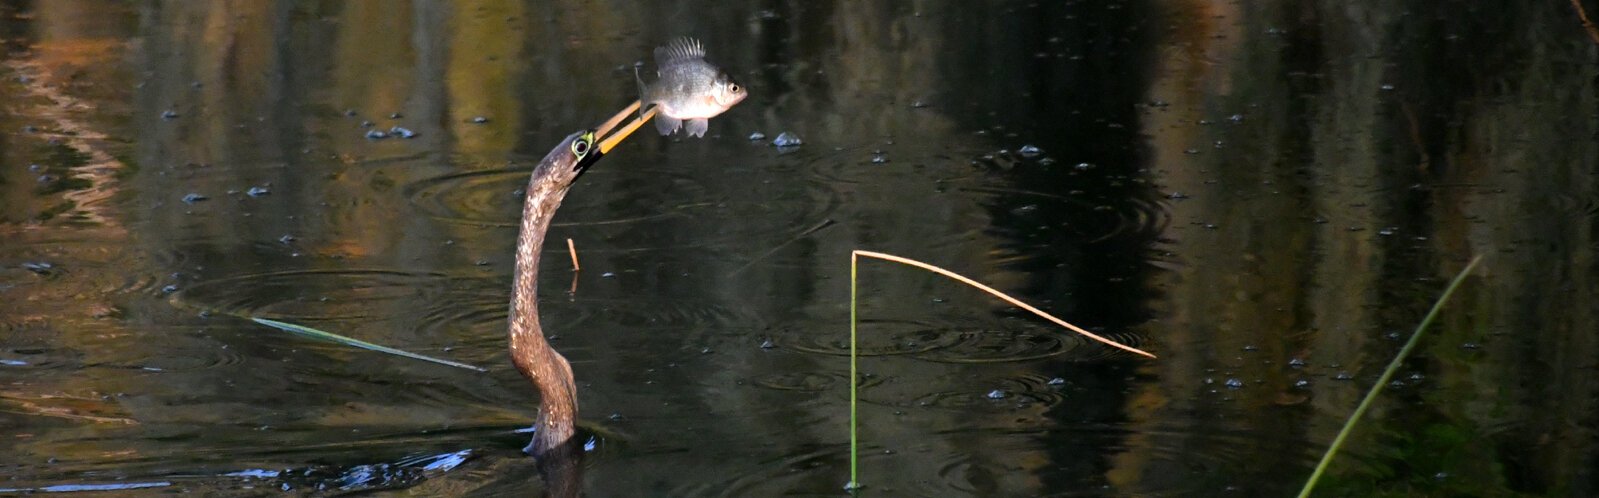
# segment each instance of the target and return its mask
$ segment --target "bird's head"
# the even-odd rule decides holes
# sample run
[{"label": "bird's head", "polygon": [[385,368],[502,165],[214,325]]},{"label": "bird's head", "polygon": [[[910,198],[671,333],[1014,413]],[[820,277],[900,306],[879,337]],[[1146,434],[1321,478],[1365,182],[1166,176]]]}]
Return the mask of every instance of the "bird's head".
[{"label": "bird's head", "polygon": [[550,151],[547,155],[537,166],[534,173],[535,182],[547,188],[563,190],[570,187],[578,178],[602,156],[598,149],[594,131],[586,130],[573,133],[565,138],[560,144]]}]

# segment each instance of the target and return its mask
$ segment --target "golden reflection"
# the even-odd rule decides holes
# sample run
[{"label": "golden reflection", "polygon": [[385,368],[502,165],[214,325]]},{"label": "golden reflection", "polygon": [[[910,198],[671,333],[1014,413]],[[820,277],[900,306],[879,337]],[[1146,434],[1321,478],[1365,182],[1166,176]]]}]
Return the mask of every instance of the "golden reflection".
[{"label": "golden reflection", "polygon": [[458,152],[493,157],[509,153],[517,144],[516,125],[524,119],[519,101],[524,94],[516,87],[516,72],[522,65],[514,62],[528,56],[533,49],[525,45],[527,39],[519,29],[527,23],[529,14],[526,2],[506,0],[481,2],[450,2],[449,54],[445,74],[449,108],[446,121],[453,124],[468,123],[480,117],[490,119],[488,125],[474,129],[455,125],[450,127]]},{"label": "golden reflection", "polygon": [[[281,344],[262,345],[237,326],[172,307],[170,286],[287,269],[375,267],[416,274],[449,273],[449,286],[324,305],[392,321],[364,326],[435,345],[473,343],[471,320],[503,312],[497,304],[417,325],[418,305],[452,292],[470,305],[493,300],[510,246],[508,230],[438,221],[414,204],[415,184],[468,170],[502,170],[636,98],[630,65],[671,35],[693,34],[717,41],[718,63],[751,80],[752,99],[712,125],[721,141],[634,136],[617,175],[587,175],[583,189],[606,197],[562,229],[585,243],[584,266],[635,293],[616,299],[605,284],[585,284],[584,298],[604,296],[602,311],[563,309],[583,327],[616,319],[668,351],[707,351],[705,365],[683,360],[675,391],[624,392],[609,403],[669,401],[721,417],[710,438],[658,435],[673,446],[764,436],[763,457],[837,446],[847,419],[835,392],[777,393],[747,386],[772,371],[835,374],[836,357],[711,347],[793,324],[821,331],[836,322],[840,258],[864,244],[945,264],[1004,289],[1029,287],[1064,308],[1085,302],[1070,280],[1080,268],[1016,269],[1031,254],[1110,252],[1100,242],[1026,246],[1014,231],[1071,231],[1082,219],[1033,214],[1023,229],[1003,225],[1003,213],[1029,208],[1019,188],[984,197],[968,189],[1028,180],[969,159],[1028,140],[1058,144],[1061,165],[1105,147],[1137,150],[1119,183],[1159,186],[1171,221],[1149,245],[1151,271],[1108,307],[1151,319],[1142,329],[1165,354],[1096,394],[1061,406],[978,412],[916,405],[923,395],[1074,363],[946,364],[898,357],[873,364],[889,382],[869,393],[865,439],[902,452],[867,460],[866,475],[904,468],[903,482],[928,482],[957,456],[993,489],[1031,495],[1061,491],[1063,473],[1129,494],[1184,485],[1194,462],[1229,479],[1305,467],[1305,446],[1327,442],[1369,381],[1362,369],[1393,352],[1386,331],[1408,330],[1441,281],[1473,253],[1488,254],[1486,278],[1464,292],[1413,363],[1419,387],[1351,442],[1371,451],[1334,475],[1346,486],[1383,487],[1400,451],[1419,467],[1457,456],[1437,495],[1464,488],[1555,495],[1581,493],[1594,453],[1591,427],[1599,350],[1594,219],[1598,207],[1592,51],[1564,2],[1483,8],[1469,16],[1416,16],[1400,4],[1167,1],[1116,6],[1141,21],[1135,31],[1073,33],[1054,49],[1055,26],[1019,33],[1012,6],[871,2],[664,6],[613,1],[327,2],[232,0],[215,2],[20,2],[5,61],[4,226],[10,257],[0,269],[0,333],[24,350],[58,363],[0,394],[0,411],[31,421],[13,449],[28,459],[117,453],[98,444],[156,425],[300,422],[260,399],[236,400],[235,376],[288,362]],[[919,275],[880,275],[877,305],[885,317],[938,320],[989,303],[974,296],[929,313],[922,304],[951,295],[942,282]],[[302,409],[305,424],[358,430],[401,417],[409,405],[354,401]],[[1066,450],[1034,434],[1078,427],[1074,403],[1101,408],[1123,438]],[[1107,97],[1059,83],[1091,81],[1141,90],[1126,123],[1102,123],[1058,99],[1098,103]],[[620,372],[653,360],[629,341],[591,341],[580,368]],[[170,344],[235,355],[233,370],[161,370],[145,360],[174,357]],[[496,426],[527,417],[465,403],[477,416],[434,405],[413,418],[435,425],[463,420]],[[833,228],[702,248],[695,243],[750,226],[809,227],[834,220]],[[630,304],[671,307],[693,300],[688,326],[626,316]],[[673,187],[696,197],[658,202],[652,219],[616,199]],[[1086,200],[1102,193],[1059,165],[1037,177]],[[742,136],[797,131],[808,145],[782,152]],[[994,126],[1041,108],[1057,109],[1039,130],[999,130]],[[723,470],[713,452],[690,452],[651,478],[696,465]],[[154,459],[146,447],[183,455],[190,447],[135,438],[127,459]],[[467,201],[488,214],[515,201],[509,187]],[[964,102],[1015,78],[1035,93]],[[1144,53],[1049,65],[1109,45]],[[1110,124],[1137,130],[1130,143],[1092,144]],[[271,389],[320,391],[326,376],[307,375]],[[276,289],[286,308],[329,297]],[[418,133],[410,139],[366,137],[399,126]],[[1037,51],[1043,57],[1006,65],[990,60]],[[47,191],[52,175],[86,186]],[[693,247],[693,252],[650,248],[659,239]],[[729,211],[721,226],[692,215]],[[878,148],[895,162],[872,162]]]}]

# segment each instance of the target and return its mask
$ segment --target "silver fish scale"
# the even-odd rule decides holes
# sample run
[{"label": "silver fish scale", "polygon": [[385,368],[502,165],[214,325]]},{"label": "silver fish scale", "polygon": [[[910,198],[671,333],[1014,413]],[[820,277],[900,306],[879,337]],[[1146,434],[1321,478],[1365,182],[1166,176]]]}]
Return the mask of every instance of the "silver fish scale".
[{"label": "silver fish scale", "polygon": [[705,95],[711,91],[719,70],[702,59],[673,60],[669,65],[661,67],[658,73],[660,78],[656,83],[650,85],[652,91],[649,99],[664,105],[667,111],[675,110],[684,110],[688,107],[700,103]]}]

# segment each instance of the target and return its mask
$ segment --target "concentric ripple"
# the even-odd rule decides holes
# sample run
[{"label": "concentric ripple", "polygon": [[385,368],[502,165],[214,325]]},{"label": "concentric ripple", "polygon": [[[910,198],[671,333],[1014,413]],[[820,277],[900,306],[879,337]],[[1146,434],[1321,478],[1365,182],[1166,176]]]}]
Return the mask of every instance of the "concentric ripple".
[{"label": "concentric ripple", "polygon": [[[857,352],[861,356],[892,356],[924,353],[953,346],[964,340],[965,332],[959,329],[941,328],[926,323],[900,320],[861,320],[861,328],[866,331],[858,336]],[[839,356],[846,356],[850,354],[849,338],[833,332],[820,332],[812,330],[784,329],[774,335],[773,342],[778,347],[809,353]]]},{"label": "concentric ripple", "polygon": [[1158,202],[1131,197],[1118,199],[1113,203],[1099,204],[1087,198],[1010,187],[982,186],[972,186],[959,189],[965,193],[975,196],[979,202],[985,205],[1014,210],[1020,208],[1037,209],[1046,204],[1058,205],[1060,210],[1074,213],[1074,223],[1057,228],[1072,231],[1091,243],[1121,237],[1152,237],[1162,231],[1170,223],[1170,215]]},{"label": "concentric ripple", "polygon": [[[930,361],[950,363],[997,363],[1025,361],[1070,355],[1075,359],[1089,360],[1120,357],[1119,352],[1070,331],[1054,329],[1043,326],[1020,328],[1000,328],[961,324],[941,325],[912,321],[884,320],[862,320],[858,337],[858,354],[862,356],[909,356]],[[838,334],[824,334],[786,328],[774,337],[774,345],[807,353],[841,356],[849,355],[848,337]],[[1140,335],[1130,333],[1102,334],[1112,340],[1137,347],[1143,341]]]},{"label": "concentric ripple", "polygon": [[[809,371],[797,372],[787,371],[766,374],[753,379],[753,384],[760,387],[773,390],[814,393],[841,390],[847,385],[849,375],[845,372],[817,371]],[[883,383],[884,378],[876,376],[861,376],[859,387],[863,388],[875,386]]]},{"label": "concentric ripple", "polygon": [[1066,400],[1061,388],[1049,384],[1049,379],[1035,374],[1023,374],[1018,376],[979,380],[965,384],[975,388],[930,393],[923,395],[912,401],[911,405],[920,408],[932,408],[953,409],[965,411],[976,410],[1009,411],[1019,407],[1052,406]]},{"label": "concentric ripple", "polygon": [[[754,327],[762,320],[752,312],[707,299],[655,299],[647,301],[629,298],[613,299],[577,297],[570,301],[545,298],[539,309],[545,322],[560,324],[561,328],[577,329],[592,328],[719,328],[735,324],[741,327]],[[507,319],[510,291],[501,280],[489,278],[452,279],[447,290],[422,305],[420,328],[426,330],[447,328],[473,331],[473,338],[485,331],[497,341]]]},{"label": "concentric ripple", "polygon": [[[520,221],[523,190],[527,185],[530,169],[501,169],[451,174],[419,181],[407,187],[406,192],[411,202],[433,217],[444,221],[485,226],[516,227]],[[660,195],[618,195],[605,200],[605,209],[638,214],[609,217],[595,216],[601,211],[592,206],[584,206],[583,199],[576,196],[563,201],[562,220],[555,222],[553,226],[593,225],[635,223],[681,214],[661,208],[665,199],[704,198],[704,189],[686,177],[658,171],[628,171],[629,176],[643,176],[651,179],[630,181],[647,181],[657,186]],[[587,173],[589,178],[616,176],[603,170]]]},{"label": "concentric ripple", "polygon": [[175,294],[173,299],[178,303],[206,310],[241,316],[269,316],[287,319],[320,320],[372,318],[389,314],[383,310],[408,303],[426,302],[441,295],[448,280],[443,274],[405,272],[391,270],[370,269],[366,270],[303,270],[244,275],[195,283]]},{"label": "concentric ripple", "polygon": [[[826,219],[839,203],[837,192],[825,184],[814,182],[770,188],[771,196],[760,191],[769,181],[728,179],[728,183],[755,186],[733,193],[723,187],[709,188],[694,177],[664,171],[643,169],[615,170],[600,169],[586,175],[583,182],[599,184],[589,188],[608,191],[604,196],[568,196],[564,201],[559,216],[552,225],[554,231],[590,231],[586,237],[604,237],[610,247],[589,250],[623,252],[647,249],[692,248],[734,243],[751,252],[791,239]],[[490,227],[514,228],[519,225],[524,190],[530,173],[525,169],[502,169],[452,174],[414,182],[405,189],[410,202],[431,217],[447,222]],[[551,239],[566,235],[551,232]]]},{"label": "concentric ripple", "polygon": [[[829,446],[802,448],[794,454],[777,460],[755,462],[740,458],[733,461],[744,461],[741,468],[719,474],[732,477],[722,482],[685,481],[677,488],[665,494],[671,496],[725,496],[734,497],[757,496],[830,495],[839,494],[844,483],[841,478],[848,479],[849,446],[833,445]],[[881,454],[869,445],[863,448],[862,461],[869,462],[881,458]]]}]

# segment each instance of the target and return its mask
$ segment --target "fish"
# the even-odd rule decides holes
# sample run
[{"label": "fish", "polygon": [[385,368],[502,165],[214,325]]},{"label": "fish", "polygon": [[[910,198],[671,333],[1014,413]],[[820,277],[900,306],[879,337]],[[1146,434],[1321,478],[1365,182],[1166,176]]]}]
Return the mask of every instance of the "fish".
[{"label": "fish", "polygon": [[736,82],[724,71],[706,61],[703,45],[697,40],[689,37],[680,37],[654,50],[658,79],[652,83],[646,83],[635,66],[635,76],[638,82],[642,110],[653,103],[658,112],[655,118],[657,130],[663,135],[670,135],[681,127],[688,136],[702,137],[708,129],[708,119],[721,114],[747,97],[747,90]]}]

